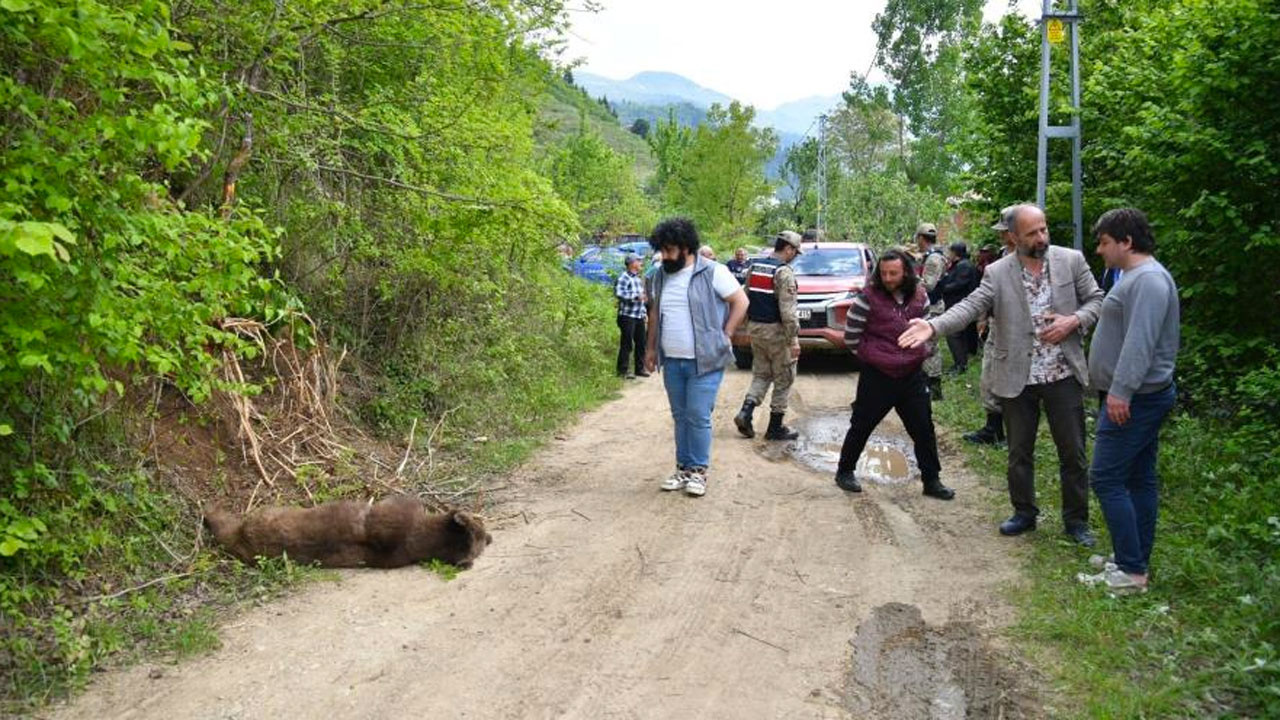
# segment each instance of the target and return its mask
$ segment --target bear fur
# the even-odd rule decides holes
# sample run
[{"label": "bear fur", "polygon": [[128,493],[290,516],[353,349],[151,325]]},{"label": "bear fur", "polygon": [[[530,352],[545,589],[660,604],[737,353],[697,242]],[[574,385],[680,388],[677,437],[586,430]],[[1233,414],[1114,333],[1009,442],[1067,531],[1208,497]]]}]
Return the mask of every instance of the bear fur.
[{"label": "bear fur", "polygon": [[395,496],[372,504],[349,501],[329,502],[310,508],[288,507],[266,507],[243,517],[218,509],[212,509],[205,513],[204,523],[227,551],[245,563],[252,563],[256,557],[275,557],[287,554],[290,559],[301,564],[318,564],[324,567],[359,567],[394,568],[434,559],[467,569],[492,540],[481,519],[461,509],[442,514],[429,514],[421,502],[409,496]]}]

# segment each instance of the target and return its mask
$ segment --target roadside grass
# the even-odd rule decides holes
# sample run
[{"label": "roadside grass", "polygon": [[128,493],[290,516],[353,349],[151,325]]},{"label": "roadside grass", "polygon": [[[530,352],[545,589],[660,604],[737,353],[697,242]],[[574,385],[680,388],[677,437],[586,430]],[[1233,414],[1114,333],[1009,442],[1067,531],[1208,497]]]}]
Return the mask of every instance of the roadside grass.
[{"label": "roadside grass", "polygon": [[[1280,458],[1272,449],[1247,440],[1239,430],[1191,417],[1178,408],[1162,432],[1159,465],[1162,505],[1148,594],[1116,598],[1076,581],[1078,572],[1094,572],[1085,564],[1088,553],[1061,536],[1058,468],[1046,421],[1041,423],[1036,450],[1036,481],[1042,521],[1036,533],[1009,541],[1031,543],[1026,568],[1030,582],[1013,592],[1020,619],[1011,630],[1020,647],[1050,680],[1055,696],[1054,717],[1083,718],[1280,718],[1280,503],[1275,482],[1280,475]],[[966,374],[944,382],[944,401],[935,404],[935,421],[961,448],[967,462],[992,488],[1005,489],[1006,452],[965,442],[958,436],[982,425],[985,415],[978,396],[979,362],[975,358]],[[1100,511],[1091,495],[1091,525],[1100,537],[1096,553],[1109,554],[1110,540]],[[1091,457],[1095,418],[1087,417]],[[1007,496],[1001,496],[1001,515],[1008,510]]]},{"label": "roadside grass", "polygon": [[101,489],[97,498],[111,507],[110,512],[90,512],[84,507],[48,517],[51,539],[68,564],[6,566],[0,576],[0,629],[0,716],[25,715],[83,686],[96,669],[146,660],[169,662],[219,648],[217,626],[220,615],[247,602],[261,602],[280,596],[303,581],[334,576],[281,559],[266,560],[251,568],[200,545],[198,509],[187,506],[140,471],[104,468],[87,478]]},{"label": "roadside grass", "polygon": [[[186,498],[152,475],[147,458],[139,457],[119,428],[120,419],[108,414],[95,423],[102,432],[81,444],[74,459],[23,484],[22,504],[41,518],[43,527],[27,552],[16,558],[0,557],[0,717],[29,714],[83,686],[95,670],[141,662],[167,662],[218,649],[218,621],[247,605],[270,601],[309,582],[337,579],[337,573],[298,565],[285,558],[263,559],[247,567],[213,547],[201,526],[200,498]],[[450,494],[468,495],[519,464],[577,414],[616,396],[623,382],[612,375],[617,339],[609,290],[568,279],[555,285],[562,314],[538,318],[543,325],[527,328],[500,318],[422,343],[429,349],[403,375],[386,378],[390,397],[377,416],[388,427],[407,429],[414,416],[421,419],[414,458],[434,457],[436,471],[418,479]],[[354,466],[304,479],[318,501],[368,494],[368,482]],[[458,570],[442,564],[425,568],[447,582]],[[440,424],[440,432],[432,439],[425,423]]]}]

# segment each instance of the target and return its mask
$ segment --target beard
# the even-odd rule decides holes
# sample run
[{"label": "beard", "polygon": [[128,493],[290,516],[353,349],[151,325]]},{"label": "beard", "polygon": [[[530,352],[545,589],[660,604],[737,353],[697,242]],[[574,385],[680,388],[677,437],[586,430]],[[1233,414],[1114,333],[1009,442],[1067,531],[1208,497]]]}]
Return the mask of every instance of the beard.
[{"label": "beard", "polygon": [[1018,246],[1018,254],[1022,256],[1034,259],[1039,259],[1044,258],[1047,253],[1047,244],[1042,245],[1038,244],[1028,247]]},{"label": "beard", "polygon": [[685,268],[686,264],[686,255],[682,253],[677,259],[668,259],[664,258],[662,261],[663,270],[668,274],[674,274]]}]

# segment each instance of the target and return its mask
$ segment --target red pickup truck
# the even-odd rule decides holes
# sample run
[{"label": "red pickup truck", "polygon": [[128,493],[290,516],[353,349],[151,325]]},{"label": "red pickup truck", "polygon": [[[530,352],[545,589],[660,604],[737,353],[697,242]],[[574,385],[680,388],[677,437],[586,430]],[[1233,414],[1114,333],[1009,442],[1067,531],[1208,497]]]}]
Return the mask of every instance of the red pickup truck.
[{"label": "red pickup truck", "polygon": [[[875,253],[864,243],[837,242],[804,243],[803,251],[791,264],[796,274],[798,289],[797,312],[800,324],[800,341],[802,353],[847,353],[843,340],[845,316],[852,299],[852,292],[864,287],[874,266]],[[736,367],[747,370],[752,364],[750,340],[745,322],[732,338]]]}]

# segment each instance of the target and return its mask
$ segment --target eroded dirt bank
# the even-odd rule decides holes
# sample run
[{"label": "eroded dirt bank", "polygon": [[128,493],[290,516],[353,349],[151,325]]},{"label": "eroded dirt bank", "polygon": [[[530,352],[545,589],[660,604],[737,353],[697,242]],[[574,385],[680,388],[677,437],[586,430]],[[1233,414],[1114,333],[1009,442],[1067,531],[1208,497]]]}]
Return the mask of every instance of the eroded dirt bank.
[{"label": "eroded dirt bank", "polygon": [[[621,398],[590,414],[508,481],[489,509],[495,541],[470,571],[447,583],[424,569],[342,572],[341,582],[320,584],[290,599],[244,613],[225,627],[221,651],[177,666],[145,666],[103,676],[78,700],[51,713],[58,718],[383,718],[411,716],[489,718],[894,718],[1035,717],[1037,708],[1014,662],[991,638],[1010,616],[1002,594],[1016,576],[1015,544],[995,535],[989,493],[944,450],[945,479],[960,495],[952,504],[923,498],[917,480],[871,486],[860,496],[850,496],[777,445],[738,438],[731,423],[750,374],[730,370],[717,404],[712,474],[707,495],[700,500],[657,490],[657,483],[670,469],[670,420],[659,376],[629,384]],[[796,387],[795,414],[824,443],[848,412],[856,375],[806,361]],[[881,429],[889,442],[902,432],[893,416]],[[823,448],[810,446],[804,462],[821,466]]]}]

